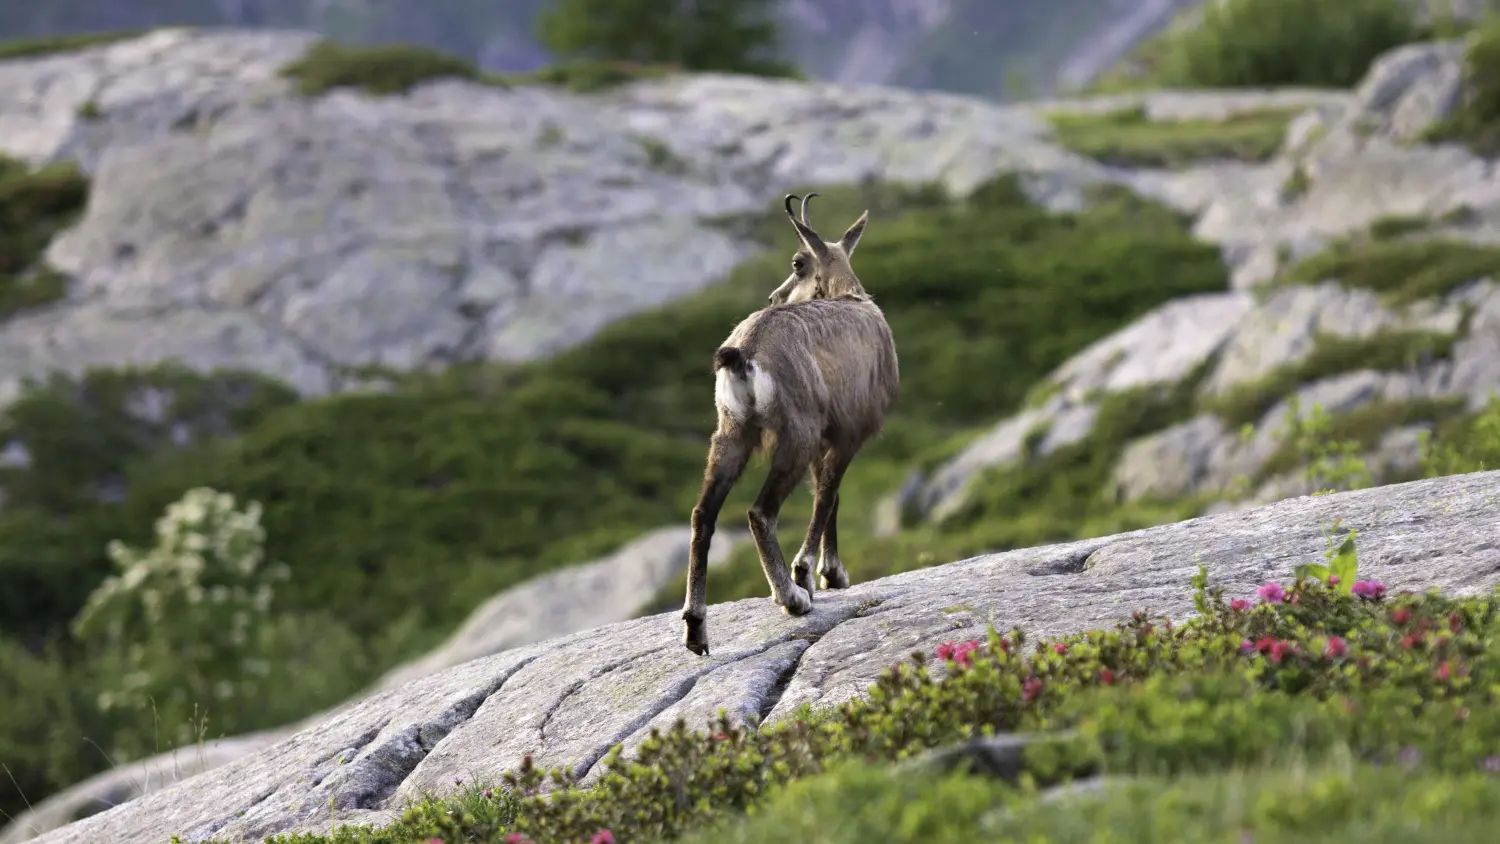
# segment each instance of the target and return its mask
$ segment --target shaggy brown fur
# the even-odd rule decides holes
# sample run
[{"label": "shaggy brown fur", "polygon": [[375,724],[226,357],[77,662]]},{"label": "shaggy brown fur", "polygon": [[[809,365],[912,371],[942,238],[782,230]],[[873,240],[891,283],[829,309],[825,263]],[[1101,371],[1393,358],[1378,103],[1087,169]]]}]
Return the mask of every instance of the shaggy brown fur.
[{"label": "shaggy brown fur", "polygon": [[[712,438],[701,493],[692,514],[692,535],[684,612],[684,645],[696,654],[707,655],[706,600],[706,561],[720,509],[754,452],[771,451],[770,471],[747,518],[774,603],[793,616],[812,611],[814,558],[823,588],[847,588],[850,579],[837,551],[838,490],[846,470],[865,442],[878,435],[899,391],[899,367],[893,338],[883,315],[854,274],[849,260],[868,220],[866,211],[837,242],[823,242],[806,219],[809,196],[802,200],[802,220],[793,215],[789,194],[785,208],[802,244],[793,259],[793,274],[769,297],[772,304],[742,320],[714,355],[718,426]],[[806,537],[790,573],[775,537],[781,507],[806,471],[812,476],[814,506]]]}]

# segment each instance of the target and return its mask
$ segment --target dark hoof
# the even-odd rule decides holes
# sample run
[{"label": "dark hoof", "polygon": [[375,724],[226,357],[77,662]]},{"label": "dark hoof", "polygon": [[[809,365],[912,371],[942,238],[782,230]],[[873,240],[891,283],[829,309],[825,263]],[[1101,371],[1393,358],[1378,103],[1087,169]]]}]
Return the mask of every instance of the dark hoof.
[{"label": "dark hoof", "polygon": [[802,616],[811,612],[813,608],[813,601],[811,593],[796,584],[792,584],[790,593],[786,595],[782,607],[783,611],[790,616]]},{"label": "dark hoof", "polygon": [[821,573],[820,580],[821,589],[844,589],[848,588],[850,584],[848,576],[846,571],[841,569],[830,572],[826,571]]},{"label": "dark hoof", "polygon": [[706,632],[706,618],[694,618],[684,615],[685,630],[684,637],[684,645],[690,651],[699,656],[709,656],[709,649]]}]

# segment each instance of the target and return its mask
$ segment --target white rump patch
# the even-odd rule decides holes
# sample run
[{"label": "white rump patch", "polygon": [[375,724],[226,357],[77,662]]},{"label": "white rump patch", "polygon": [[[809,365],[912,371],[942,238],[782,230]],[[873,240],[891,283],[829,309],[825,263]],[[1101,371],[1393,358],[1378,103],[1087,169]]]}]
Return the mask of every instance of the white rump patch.
[{"label": "white rump patch", "polygon": [[747,363],[747,375],[744,379],[736,376],[729,370],[721,367],[716,373],[715,384],[715,398],[717,406],[737,422],[743,423],[757,410],[763,410],[769,407],[774,397],[775,385],[769,373],[762,369],[752,360]]}]

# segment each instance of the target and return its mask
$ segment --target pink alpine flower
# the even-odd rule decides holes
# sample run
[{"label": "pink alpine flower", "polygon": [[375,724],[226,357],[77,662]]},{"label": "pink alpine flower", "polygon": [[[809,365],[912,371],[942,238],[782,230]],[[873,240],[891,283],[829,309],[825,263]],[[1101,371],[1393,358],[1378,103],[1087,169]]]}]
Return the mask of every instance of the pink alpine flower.
[{"label": "pink alpine flower", "polygon": [[615,839],[610,830],[606,829],[600,829],[591,839],[591,844],[615,844]]},{"label": "pink alpine flower", "polygon": [[1325,647],[1325,655],[1330,658],[1340,658],[1346,655],[1348,649],[1346,640],[1338,636],[1331,636]]},{"label": "pink alpine flower", "polygon": [[1244,612],[1250,609],[1251,603],[1248,599],[1237,598],[1230,601],[1230,607],[1233,612]]},{"label": "pink alpine flower", "polygon": [[1384,597],[1386,589],[1383,583],[1376,581],[1361,581],[1357,580],[1353,585],[1351,590],[1354,595],[1363,599],[1370,600],[1378,600]]},{"label": "pink alpine flower", "polygon": [[1261,599],[1267,603],[1276,604],[1282,603],[1286,598],[1287,594],[1285,590],[1279,583],[1273,582],[1268,582],[1257,589],[1257,594]]}]

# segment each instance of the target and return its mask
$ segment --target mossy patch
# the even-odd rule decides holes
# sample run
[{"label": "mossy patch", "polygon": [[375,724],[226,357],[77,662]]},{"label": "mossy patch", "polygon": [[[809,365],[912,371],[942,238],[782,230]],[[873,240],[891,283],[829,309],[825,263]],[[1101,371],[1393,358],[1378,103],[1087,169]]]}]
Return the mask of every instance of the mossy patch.
[{"label": "mossy patch", "polygon": [[0,42],[0,61],[33,58],[78,51],[94,47],[104,46],[140,37],[147,34],[149,30],[132,30],[91,32],[41,36]]},{"label": "mossy patch", "polygon": [[1237,385],[1203,400],[1201,409],[1219,416],[1230,430],[1256,422],[1276,404],[1307,383],[1360,370],[1399,371],[1412,368],[1423,362],[1447,358],[1457,338],[1453,335],[1419,330],[1381,332],[1364,337],[1345,337],[1328,334],[1316,335],[1312,350],[1299,361],[1279,367],[1254,381]]},{"label": "mossy patch", "polygon": [[1143,106],[1104,114],[1076,114],[1056,115],[1051,118],[1055,136],[1062,145],[1084,156],[1115,166],[1180,168],[1207,160],[1224,159],[1262,163],[1273,157],[1284,139],[1287,125],[1298,112],[1294,110],[1262,110],[1237,113],[1220,120],[1203,119],[1152,121]]},{"label": "mossy patch", "polygon": [[1278,284],[1316,284],[1331,280],[1347,288],[1367,289],[1379,293],[1387,304],[1397,306],[1426,298],[1442,296],[1471,281],[1500,274],[1500,247],[1446,238],[1340,241],[1284,270],[1278,279]]},{"label": "mossy patch", "polygon": [[76,220],[87,204],[89,193],[88,179],[73,164],[58,164],[35,169],[0,155],[0,321],[21,311],[55,302],[67,295],[67,279],[44,265],[42,258],[53,237]]},{"label": "mossy patch", "polygon": [[280,75],[294,82],[299,93],[305,96],[317,96],[339,88],[353,88],[375,96],[404,94],[420,84],[441,79],[481,80],[482,74],[472,62],[457,56],[414,45],[351,46],[325,40],[312,45],[303,56],[281,68]]}]

